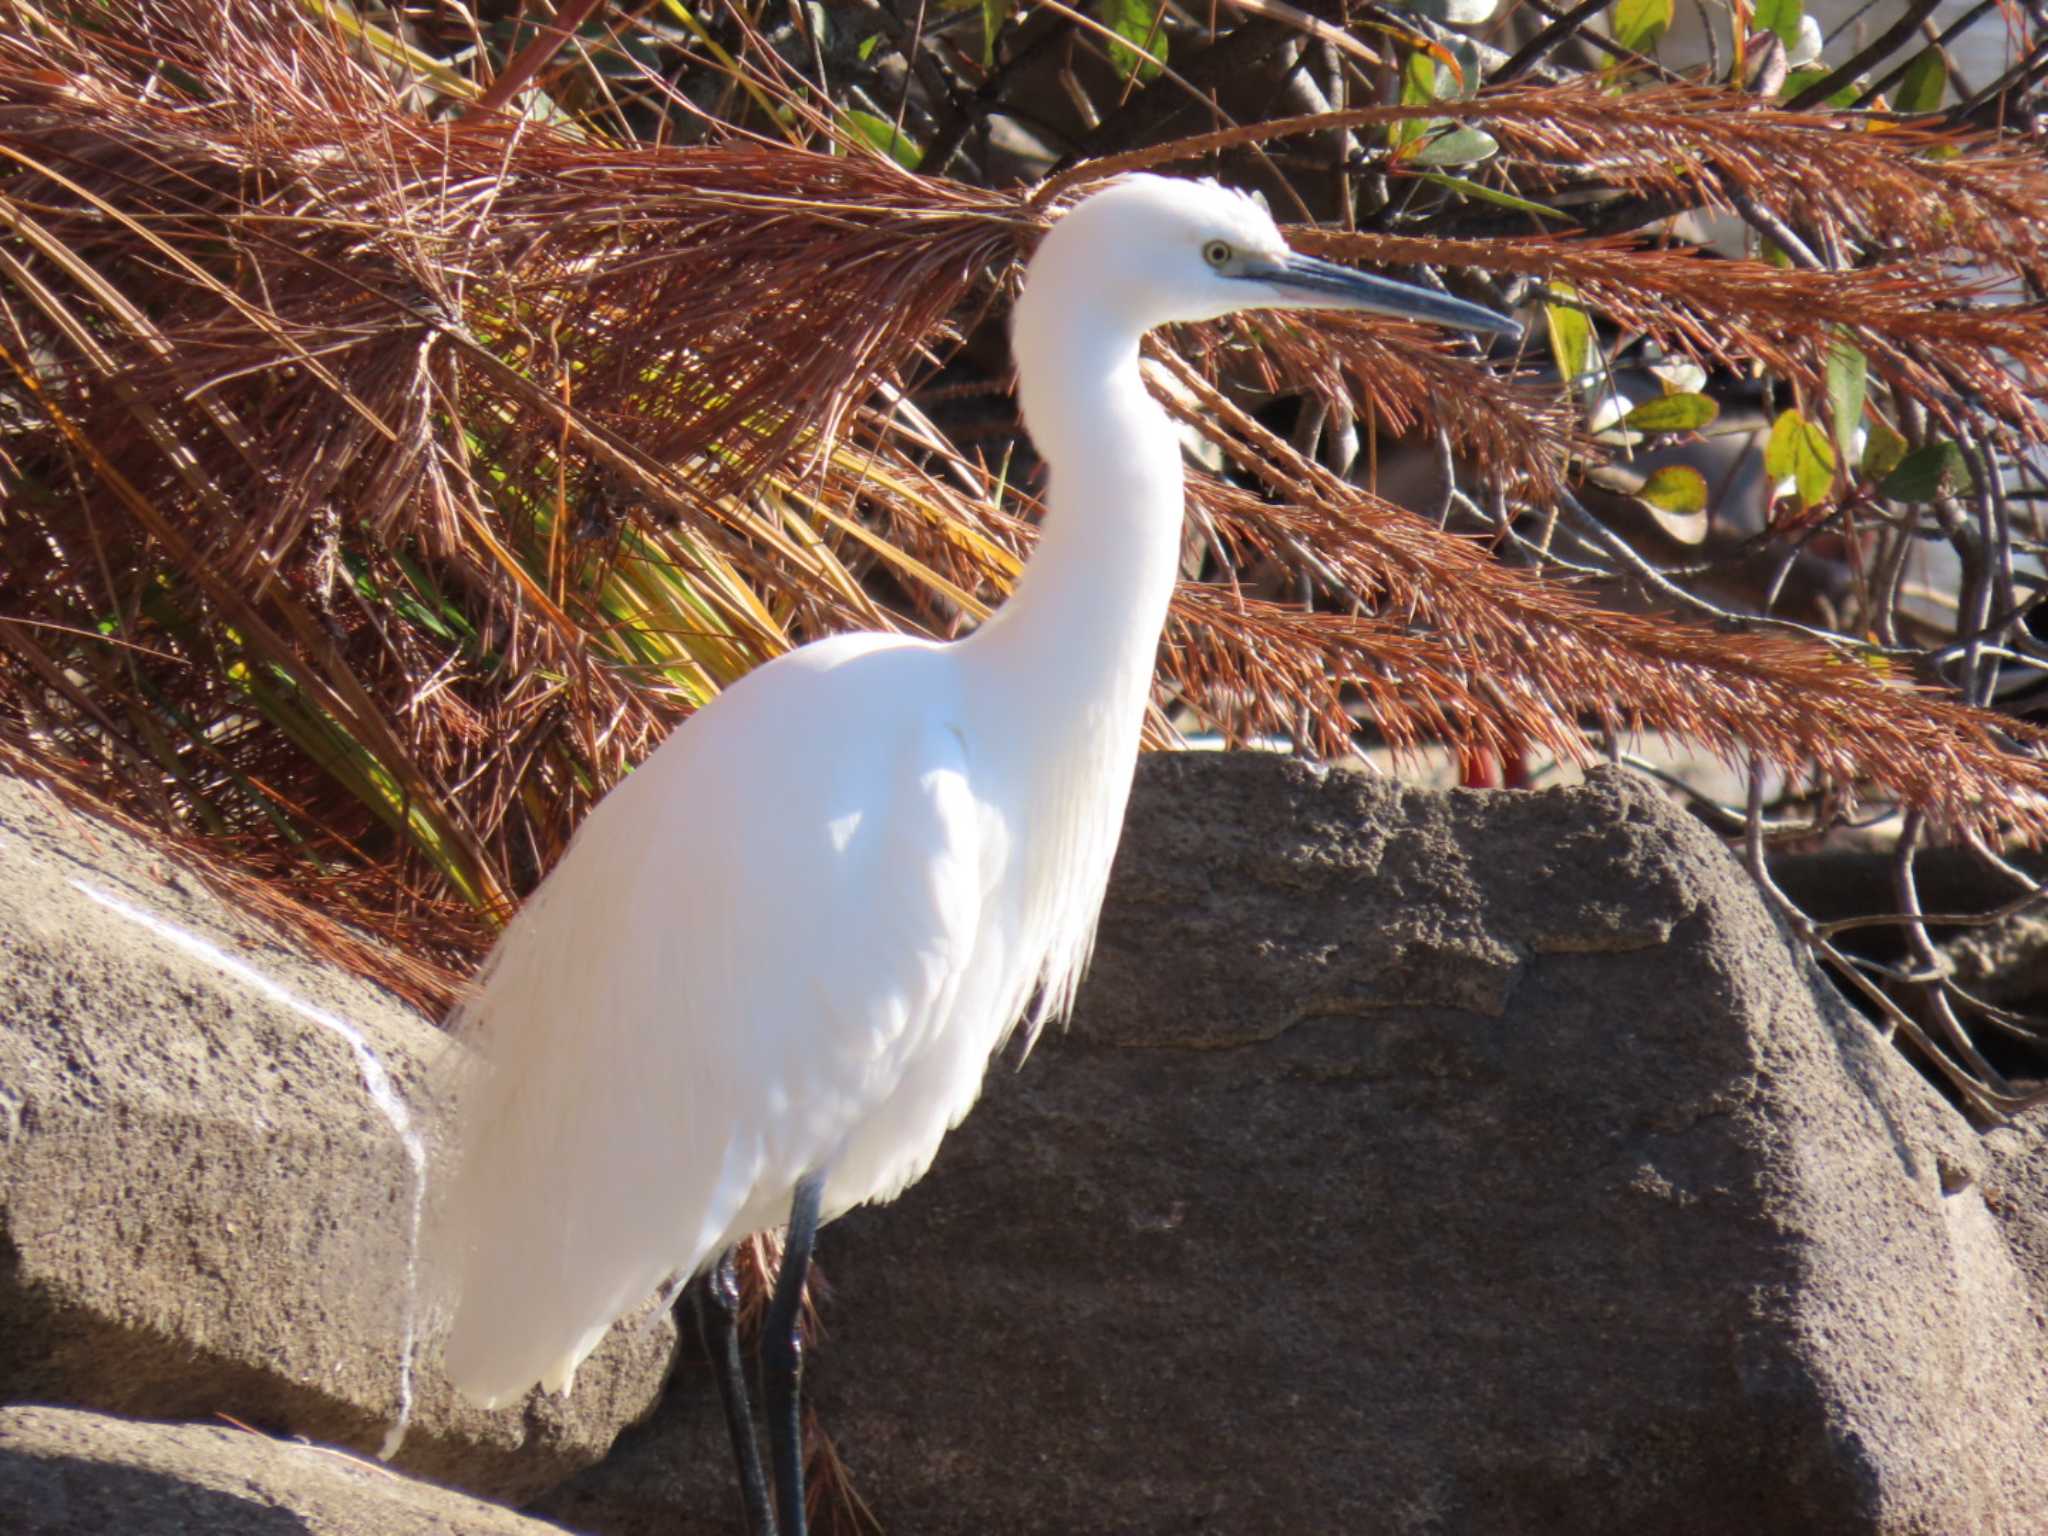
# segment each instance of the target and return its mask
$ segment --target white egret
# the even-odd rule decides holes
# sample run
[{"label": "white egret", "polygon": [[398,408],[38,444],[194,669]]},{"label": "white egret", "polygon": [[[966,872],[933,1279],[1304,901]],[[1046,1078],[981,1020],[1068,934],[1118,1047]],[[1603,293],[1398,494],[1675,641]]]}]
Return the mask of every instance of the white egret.
[{"label": "white egret", "polygon": [[[795,1313],[816,1226],[864,1202],[890,1199],[919,1177],[978,1096],[990,1058],[1021,1021],[1032,1032],[1069,1009],[1088,955],[1132,780],[1156,652],[1180,560],[1184,492],[1179,437],[1140,377],[1139,341],[1150,328],[1256,308],[1366,310],[1485,332],[1517,329],[1489,310],[1293,253],[1260,203],[1216,184],[1137,175],[1117,181],[1067,212],[1036,250],[1012,323],[1024,420],[1051,471],[1049,511],[1037,548],[1012,597],[977,633],[950,645],[878,633],[823,639],[760,667],[702,710],[591,812],[564,857],[500,938],[468,1013],[485,1062],[461,1105],[465,1154],[437,1242],[456,1301],[444,1363],[464,1394],[494,1406],[539,1385],[561,1391],[613,1321],[671,1279],[710,1270],[739,1240],[787,1220],[789,1237],[763,1341],[772,1458],[783,1532],[803,1531]],[[734,1432],[753,1520],[772,1529],[737,1380]],[[729,1332],[720,1363],[738,1376]]]}]

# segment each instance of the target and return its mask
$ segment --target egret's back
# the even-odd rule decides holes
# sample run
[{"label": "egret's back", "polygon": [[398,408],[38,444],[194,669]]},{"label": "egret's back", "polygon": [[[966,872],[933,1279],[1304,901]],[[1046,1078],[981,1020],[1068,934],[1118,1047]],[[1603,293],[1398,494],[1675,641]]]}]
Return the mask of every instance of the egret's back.
[{"label": "egret's back", "polygon": [[[944,649],[868,635],[812,646],[743,681],[671,740],[592,812],[568,853],[501,938],[464,1022],[480,1058],[462,1097],[463,1164],[445,1205],[436,1257],[458,1299],[444,1361],[465,1394],[495,1404],[540,1383],[561,1389],[614,1318],[750,1232],[778,1224],[799,1178],[828,1166],[827,1214],[897,1191],[927,1165],[940,1135],[971,1104],[1008,1003],[1028,992],[1031,958],[981,943],[984,891],[1000,878],[1001,831],[971,786],[957,661]],[[888,1110],[914,1064],[924,1091],[911,1109]]]}]

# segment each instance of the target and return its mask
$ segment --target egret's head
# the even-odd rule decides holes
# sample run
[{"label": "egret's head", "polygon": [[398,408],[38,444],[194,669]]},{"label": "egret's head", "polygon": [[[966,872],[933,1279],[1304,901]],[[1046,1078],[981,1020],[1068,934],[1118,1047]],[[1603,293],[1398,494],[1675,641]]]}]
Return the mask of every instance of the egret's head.
[{"label": "egret's head", "polygon": [[1073,207],[1046,236],[1027,273],[1026,296],[1065,305],[1100,305],[1103,316],[1135,320],[1140,330],[1163,324],[1209,320],[1243,309],[1343,309],[1372,312],[1475,331],[1518,333],[1516,322],[1464,301],[1294,253],[1261,202],[1209,180],[1186,180],[1139,174],[1121,178]]}]

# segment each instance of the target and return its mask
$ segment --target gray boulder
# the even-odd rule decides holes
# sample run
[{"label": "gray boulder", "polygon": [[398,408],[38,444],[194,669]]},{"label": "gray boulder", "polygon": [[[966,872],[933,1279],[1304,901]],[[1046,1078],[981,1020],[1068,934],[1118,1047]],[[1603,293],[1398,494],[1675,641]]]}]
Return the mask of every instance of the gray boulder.
[{"label": "gray boulder", "polygon": [[16,1407],[0,1409],[0,1513],[9,1536],[393,1536],[559,1536],[559,1528],[319,1447],[216,1426],[142,1423],[73,1409]]},{"label": "gray boulder", "polygon": [[[2009,1125],[1992,1130],[1982,1139],[1986,1162],[1979,1175],[1982,1201],[1998,1221],[2005,1240],[2031,1291],[2037,1316],[2048,1317],[2048,1111],[2037,1111]],[[2048,1339],[2036,1346],[2048,1349]]]},{"label": "gray boulder", "polygon": [[[230,1415],[260,1427],[377,1452],[398,1419],[415,1171],[399,1129],[407,1118],[432,1157],[431,1120],[417,1112],[445,1037],[376,988],[294,955],[117,830],[67,814],[19,782],[0,777],[0,1400],[70,1403],[119,1414],[171,1419]],[[486,1414],[461,1403],[430,1363],[412,1381],[412,1425],[396,1465],[504,1498],[525,1499],[594,1461],[657,1396],[674,1338],[666,1316],[623,1324],[579,1376],[576,1394]]]},{"label": "gray boulder", "polygon": [[[2048,1333],[2018,1252],[2018,1201],[2044,1199],[2038,1135],[1995,1153],[1816,975],[1719,842],[1636,778],[1604,773],[1586,787],[1533,794],[1426,793],[1264,758],[1185,756],[1146,760],[1079,1016],[1015,1074],[1003,1067],[922,1183],[893,1206],[854,1213],[823,1234],[827,1334],[808,1371],[820,1418],[884,1529],[911,1533],[1298,1532],[2014,1536],[2048,1529]],[[706,1518],[705,1477],[729,1479],[714,1398],[682,1372],[671,1406],[539,1507],[592,1532],[739,1530],[731,1499]],[[2015,1210],[1986,1203],[1993,1174]]]},{"label": "gray boulder", "polygon": [[[853,1214],[824,1235],[827,1333],[808,1370],[814,1402],[858,1493],[893,1531],[1684,1533],[2028,1533],[2048,1528],[2048,1120],[1977,1137],[1812,970],[1719,843],[1639,781],[1618,774],[1548,794],[1422,793],[1259,756],[1147,761],[1076,1024],[991,1086],[926,1180],[893,1206]],[[390,1418],[395,1288],[364,1287],[410,1198],[403,1156],[340,1036],[78,890],[78,881],[200,934],[358,1028],[408,1092],[435,1042],[400,1011],[280,952],[103,835],[87,869],[43,811],[0,790],[0,1390],[194,1418],[218,1411],[369,1449]],[[658,1417],[532,1508],[593,1534],[740,1529],[716,1398],[701,1368],[683,1366]],[[644,1402],[667,1339],[629,1324],[606,1347],[648,1363],[580,1374],[575,1398],[467,1423],[429,1374],[408,1464],[519,1498],[588,1454]],[[77,1450],[83,1420],[0,1417],[0,1513],[108,1485],[207,1530],[356,1529],[248,1513],[214,1462],[224,1431],[188,1427],[147,1452]],[[78,1531],[154,1527],[84,1501]]]}]

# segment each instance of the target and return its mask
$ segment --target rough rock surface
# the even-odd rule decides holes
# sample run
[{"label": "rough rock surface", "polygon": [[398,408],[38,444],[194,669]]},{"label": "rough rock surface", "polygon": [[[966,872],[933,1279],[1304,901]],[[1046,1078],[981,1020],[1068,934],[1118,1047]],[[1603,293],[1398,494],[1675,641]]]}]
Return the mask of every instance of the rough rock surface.
[{"label": "rough rock surface", "polygon": [[1986,1162],[1981,1174],[1982,1199],[1999,1222],[2008,1245],[2029,1286],[2038,1311],[2048,1315],[2048,1110],[2038,1110],[2009,1125],[1992,1130],[1982,1139]]},{"label": "rough rock surface", "polygon": [[[1148,760],[1077,1022],[991,1090],[913,1192],[826,1232],[828,1335],[808,1371],[816,1405],[861,1494],[891,1532],[1435,1532],[2021,1536],[2048,1526],[2048,1116],[1980,1139],[1812,973],[1714,839],[1625,775],[1546,794],[1422,793],[1261,757]],[[398,1289],[364,1284],[408,1199],[404,1160],[339,1036],[82,894],[78,881],[200,934],[357,1026],[408,1088],[431,1041],[399,1010],[275,951],[106,833],[85,868],[37,801],[0,785],[0,1397],[57,1396],[155,1415],[238,1417],[370,1448],[395,1396],[389,1345]],[[18,1408],[0,1416],[0,1530],[516,1530],[415,1501],[388,1515],[352,1482],[284,1500],[221,1453],[374,1479],[325,1455],[196,1425],[167,1431]],[[534,1508],[589,1534],[738,1530],[721,1418],[703,1372],[685,1367],[659,1417]],[[520,1495],[597,1442],[551,1402],[465,1424],[430,1377],[408,1461]],[[617,1421],[643,1393],[586,1370],[568,1411]],[[606,1347],[659,1358],[644,1324]],[[402,1501],[448,1497],[390,1481]]]},{"label": "rough rock surface", "polygon": [[79,1410],[27,1406],[0,1409],[0,1526],[12,1536],[559,1536],[559,1528],[316,1446],[278,1441],[227,1427],[136,1422]]},{"label": "rough rock surface", "polygon": [[1987,927],[1964,930],[1941,946],[1954,968],[1955,979],[1983,1000],[2024,1011],[2038,1008],[2048,993],[2048,920],[2032,911],[2016,914]]},{"label": "rough rock surface", "polygon": [[[2039,1136],[1993,1152],[1811,971],[1717,841],[1637,780],[1602,774],[1585,788],[1537,794],[1420,793],[1259,757],[1148,759],[1077,1019],[1014,1075],[1002,1066],[925,1181],[892,1206],[849,1215],[820,1242],[833,1288],[809,1378],[821,1418],[885,1529],[907,1533],[1296,1532],[2015,1536],[2048,1529],[2048,1349],[2040,1266],[1986,1192],[2048,1182]],[[583,1530],[738,1530],[737,1517],[679,1525],[668,1498],[702,1510],[705,1469],[727,1478],[715,1406],[696,1388],[543,1506]]]},{"label": "rough rock surface", "polygon": [[[397,1130],[369,1091],[350,1028],[415,1107],[444,1037],[375,988],[293,956],[116,830],[70,815],[17,781],[0,778],[0,1401],[63,1402],[139,1417],[207,1419],[221,1412],[261,1427],[376,1452],[397,1412],[413,1175]],[[596,1459],[657,1394],[673,1338],[666,1318],[622,1326],[579,1376],[576,1395],[486,1414],[460,1403],[435,1369],[422,1369],[400,1467],[503,1497],[526,1498]]]}]

